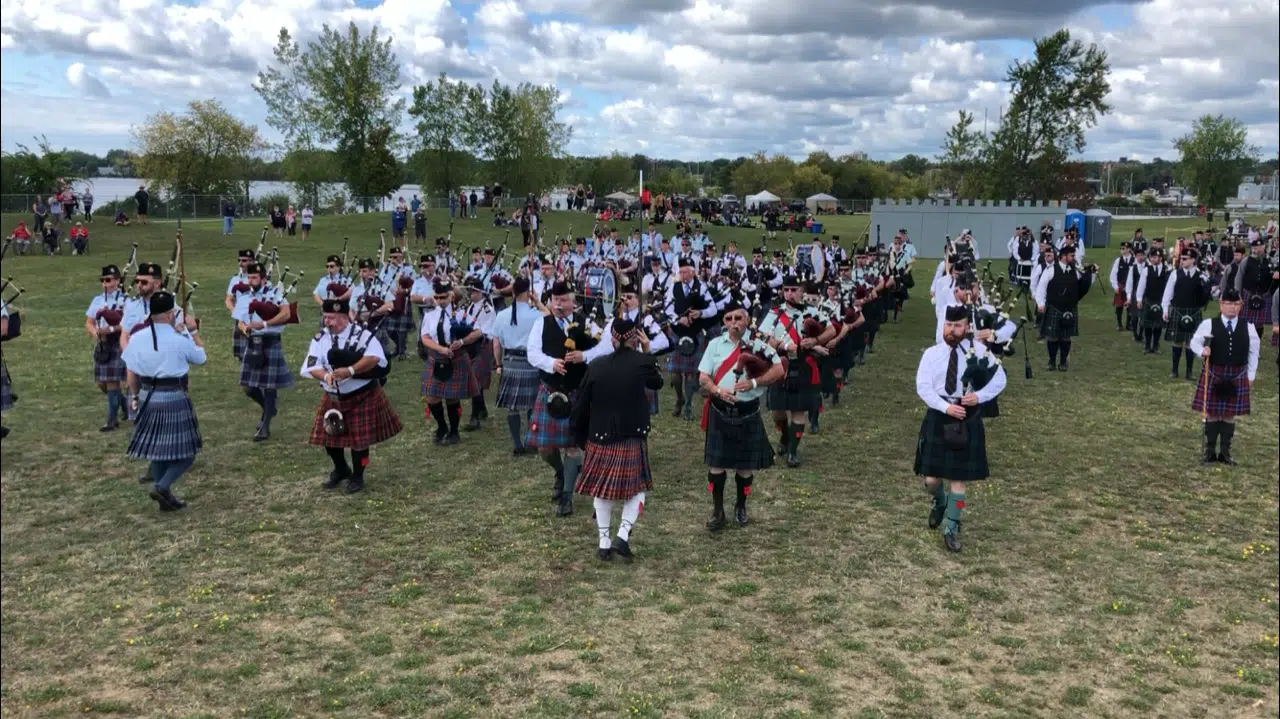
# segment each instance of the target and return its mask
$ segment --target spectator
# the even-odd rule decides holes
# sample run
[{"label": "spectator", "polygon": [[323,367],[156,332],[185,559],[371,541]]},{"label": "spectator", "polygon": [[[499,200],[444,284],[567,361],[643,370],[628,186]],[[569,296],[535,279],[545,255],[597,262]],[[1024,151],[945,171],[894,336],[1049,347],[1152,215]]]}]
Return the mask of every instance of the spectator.
[{"label": "spectator", "polygon": [[137,217],[140,224],[147,225],[147,220],[149,200],[149,194],[144,186],[140,185],[138,190],[134,196],[137,209]]},{"label": "spectator", "polygon": [[417,213],[422,204],[422,203],[416,194],[414,194],[410,206],[411,212],[415,214]]},{"label": "spectator", "polygon": [[[450,194],[449,199],[449,210],[451,219],[455,217],[457,208],[457,198]],[[465,214],[465,205],[462,209]]]},{"label": "spectator", "polygon": [[55,228],[60,226],[63,215],[64,207],[59,201],[57,195],[49,197],[48,203],[50,220]]},{"label": "spectator", "polygon": [[391,219],[393,238],[399,246],[403,246],[403,241],[405,236],[407,217],[406,208],[402,202],[396,205],[392,212]]},{"label": "spectator", "polygon": [[72,245],[72,255],[83,255],[87,249],[88,237],[88,230],[82,223],[78,222],[69,230],[69,239]]},{"label": "spectator", "polygon": [[43,229],[42,234],[42,239],[46,255],[52,255],[59,250],[59,241],[60,233],[53,225],[46,224]]},{"label": "spectator", "polygon": [[46,224],[49,213],[49,207],[42,197],[38,196],[36,202],[33,206],[33,231],[37,233],[41,232]]},{"label": "spectator", "polygon": [[31,234],[25,225],[25,221],[19,221],[16,227],[8,237],[15,245],[17,254],[24,255],[29,251],[31,243]]},{"label": "spectator", "polygon": [[297,214],[294,206],[290,204],[287,208],[285,216],[286,220],[287,234],[292,237],[296,235]]},{"label": "spectator", "polygon": [[86,189],[82,196],[81,200],[84,212],[84,222],[92,222],[92,210],[94,199],[91,189],[86,188]]},{"label": "spectator", "polygon": [[301,212],[301,228],[303,241],[308,240],[313,221],[314,214],[312,208],[308,205],[306,205]]},{"label": "spectator", "polygon": [[124,212],[123,209],[118,209],[114,219],[114,224],[118,226],[127,226],[131,223],[128,217]]},{"label": "spectator", "polygon": [[70,185],[64,185],[59,194],[59,202],[62,204],[64,217],[69,221],[73,220],[76,204],[76,199],[73,191]]},{"label": "spectator", "polygon": [[474,219],[474,214],[468,214],[467,207],[468,199],[465,190],[460,190],[458,197],[458,202],[460,206],[460,214],[464,219],[469,217]]},{"label": "spectator", "polygon": [[283,237],[285,226],[285,219],[283,211],[280,209],[278,204],[273,204],[270,216],[270,223],[276,237]]},{"label": "spectator", "polygon": [[472,189],[468,197],[469,205],[469,215],[471,219],[476,219],[476,212],[478,201],[478,197],[474,189]]},{"label": "spectator", "polygon": [[229,197],[223,199],[221,214],[223,221],[222,233],[225,235],[231,235],[233,230],[236,208],[234,201]]},{"label": "spectator", "polygon": [[427,222],[427,217],[425,207],[420,206],[413,212],[414,223],[415,241],[421,240],[425,245],[426,240]]}]

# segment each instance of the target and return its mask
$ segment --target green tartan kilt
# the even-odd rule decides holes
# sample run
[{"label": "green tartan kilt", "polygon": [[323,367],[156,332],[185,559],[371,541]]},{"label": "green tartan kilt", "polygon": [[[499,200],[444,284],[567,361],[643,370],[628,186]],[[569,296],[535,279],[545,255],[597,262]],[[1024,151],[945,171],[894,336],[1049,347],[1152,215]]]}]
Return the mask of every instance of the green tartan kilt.
[{"label": "green tartan kilt", "polygon": [[957,481],[970,482],[985,479],[990,475],[985,444],[985,431],[980,408],[971,408],[964,422],[968,428],[968,439],[965,447],[957,450],[949,448],[943,438],[943,426],[960,422],[930,407],[922,423],[918,440],[914,470],[917,475]]},{"label": "green tartan kilt", "polygon": [[1063,311],[1053,305],[1047,305],[1040,322],[1040,332],[1047,340],[1054,341],[1068,340],[1079,335],[1079,322],[1078,307],[1067,311]]},{"label": "green tartan kilt", "polygon": [[1180,344],[1189,342],[1195,333],[1201,322],[1202,318],[1202,310],[1172,307],[1169,310],[1169,321],[1165,328],[1165,341]]},{"label": "green tartan kilt", "polygon": [[1165,327],[1165,323],[1163,317],[1163,311],[1158,309],[1152,309],[1153,305],[1144,304],[1140,312],[1139,324],[1143,330],[1149,330],[1162,331]]}]

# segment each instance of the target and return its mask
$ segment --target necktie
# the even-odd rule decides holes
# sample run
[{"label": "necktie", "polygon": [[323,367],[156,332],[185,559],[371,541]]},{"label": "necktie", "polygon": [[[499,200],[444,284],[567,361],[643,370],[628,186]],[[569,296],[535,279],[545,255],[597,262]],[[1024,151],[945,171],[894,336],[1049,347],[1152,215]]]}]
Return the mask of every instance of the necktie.
[{"label": "necktie", "polygon": [[1231,334],[1233,331],[1233,320],[1228,320],[1226,323],[1226,329],[1228,334]]},{"label": "necktie", "polygon": [[950,395],[955,393],[957,386],[958,373],[959,351],[959,347],[953,347],[951,351],[947,369],[944,388],[946,393]]}]

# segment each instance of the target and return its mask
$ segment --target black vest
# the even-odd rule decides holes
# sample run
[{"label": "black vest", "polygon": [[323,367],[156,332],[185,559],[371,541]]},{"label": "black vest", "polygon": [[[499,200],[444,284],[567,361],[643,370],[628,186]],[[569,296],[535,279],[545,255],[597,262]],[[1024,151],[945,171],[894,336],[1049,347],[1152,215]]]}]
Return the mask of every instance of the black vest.
[{"label": "black vest", "polygon": [[1046,300],[1048,304],[1062,310],[1074,310],[1079,303],[1079,279],[1073,269],[1064,271],[1059,263],[1055,261],[1052,267],[1053,275],[1048,284]]},{"label": "black vest", "polygon": [[[559,326],[554,315],[546,315],[543,322],[542,337],[542,353],[554,359],[563,359],[569,350],[565,347],[566,334]],[[543,381],[554,386],[562,377],[553,373],[539,371],[540,376]],[[576,313],[567,318],[566,325],[577,322],[581,327],[585,321],[582,315]]]},{"label": "black vest", "polygon": [[1127,281],[1130,271],[1136,262],[1131,258],[1127,260],[1123,257],[1119,259],[1117,274],[1117,284],[1119,288],[1123,290],[1127,285]]},{"label": "black vest", "polygon": [[1171,306],[1186,309],[1200,309],[1203,305],[1201,288],[1202,283],[1198,273],[1193,273],[1192,277],[1187,278],[1185,270],[1179,269],[1174,280],[1175,284],[1171,302]]},{"label": "black vest", "polygon": [[1020,239],[1018,243],[1017,252],[1018,258],[1023,261],[1031,261],[1033,256],[1034,242],[1029,240]]},{"label": "black vest", "polygon": [[1234,331],[1228,334],[1223,319],[1219,317],[1212,320],[1211,327],[1212,337],[1209,344],[1211,351],[1210,362],[1216,365],[1244,366],[1248,364],[1250,342],[1247,323],[1239,316],[1235,321]]},{"label": "black vest", "polygon": [[1224,266],[1231,265],[1234,259],[1234,250],[1230,244],[1225,241],[1218,249],[1218,263]]},{"label": "black vest", "polygon": [[1270,287],[1270,279],[1266,259],[1252,256],[1248,256],[1242,263],[1244,275],[1241,285],[1242,289],[1255,294],[1264,292]]},{"label": "black vest", "polygon": [[1235,287],[1237,275],[1240,270],[1240,265],[1233,262],[1229,265],[1227,273],[1226,282],[1226,287]]},{"label": "black vest", "polygon": [[1146,280],[1145,291],[1141,300],[1147,304],[1159,304],[1162,300],[1165,288],[1170,276],[1166,266],[1162,263],[1158,268],[1162,271],[1158,276],[1155,271],[1155,266],[1149,265],[1146,276]]},{"label": "black vest", "polygon": [[701,280],[696,279],[691,283],[692,289],[688,295],[685,294],[684,283],[677,281],[673,289],[673,302],[675,313],[677,317],[683,316],[691,307],[695,297],[702,297],[703,287]]}]

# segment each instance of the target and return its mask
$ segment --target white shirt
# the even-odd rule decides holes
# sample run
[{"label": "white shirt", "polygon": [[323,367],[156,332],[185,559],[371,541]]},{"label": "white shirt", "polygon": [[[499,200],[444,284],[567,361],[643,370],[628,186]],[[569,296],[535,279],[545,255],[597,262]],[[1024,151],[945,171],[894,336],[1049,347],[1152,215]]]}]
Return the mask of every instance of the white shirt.
[{"label": "white shirt", "polygon": [[491,337],[494,324],[497,314],[491,301],[485,299],[480,302],[471,304],[466,312],[467,317],[469,318],[474,328],[482,331],[486,337]]},{"label": "white shirt", "polygon": [[[1051,266],[1047,266],[1041,273],[1035,286],[1034,297],[1037,306],[1045,306],[1046,304],[1048,287],[1055,274]],[[1071,271],[1072,268],[1070,268],[1059,261],[1054,263],[1065,272]],[[1080,279],[1082,276],[1077,264],[1074,273],[1076,280]]]},{"label": "white shirt", "polygon": [[[1109,281],[1110,285],[1114,291],[1126,290],[1128,287],[1119,287],[1118,283],[1119,279],[1119,270],[1122,259],[1127,259],[1133,262],[1133,256],[1127,258],[1119,257],[1114,260],[1109,275]],[[1136,262],[1131,265],[1129,274],[1131,277],[1136,266]],[[1128,277],[1126,277],[1126,286],[1128,283]]]},{"label": "white shirt", "polygon": [[312,208],[308,207],[302,210],[301,215],[301,223],[303,226],[312,224],[314,214]]},{"label": "white shirt", "polygon": [[[556,322],[554,315],[544,315],[535,321],[530,333],[527,348],[527,359],[532,366],[544,372],[553,373],[555,358],[548,356],[543,350],[542,343],[544,322]],[[604,337],[593,348],[584,352],[584,361],[588,364],[599,357],[609,354],[612,350],[611,338]],[[590,328],[598,329],[590,320],[586,320]],[[571,316],[563,321],[566,327],[571,320]]]},{"label": "white shirt", "polygon": [[[940,345],[943,341],[943,326],[945,322],[946,308],[954,306],[966,306],[954,300],[954,294],[948,303],[939,302],[937,306],[937,322],[935,336],[935,343]],[[1017,325],[1011,320],[1006,320],[1003,326],[993,331],[994,341],[999,344],[1007,343],[1017,333]],[[994,314],[999,314],[994,307],[986,302],[978,306],[978,310],[986,310]],[[971,320],[970,328],[976,333],[977,329],[973,321],[976,317]]]},{"label": "white shirt", "polygon": [[[420,336],[428,337],[439,345],[446,346],[456,340],[460,341],[466,338],[462,336],[453,337],[452,328],[455,321],[466,321],[467,317],[465,312],[458,311],[452,303],[445,307],[437,306],[426,312],[423,316],[420,326]],[[438,334],[437,329],[440,324],[443,316],[443,323]]]},{"label": "white shirt", "polygon": [[[925,350],[920,361],[916,378],[916,390],[919,397],[929,408],[945,413],[952,402],[947,399],[958,400],[970,390],[962,380],[967,362],[966,353],[971,350],[979,358],[988,356],[989,352],[982,343],[975,343],[964,339],[957,347],[960,355],[958,362],[956,388],[953,392],[946,392],[946,376],[952,350],[948,345],[940,343]],[[979,402],[984,404],[997,397],[1006,386],[1007,377],[1001,365],[986,386],[976,392]],[[971,413],[975,408],[966,407]]]},{"label": "white shirt", "polygon": [[[1247,372],[1248,379],[1251,383],[1256,379],[1257,369],[1260,353],[1260,339],[1254,327],[1248,323],[1244,323],[1248,330],[1249,344]],[[1212,319],[1202,321],[1189,343],[1189,349],[1195,355],[1199,356],[1211,339],[1212,327]],[[1234,321],[1223,317],[1224,324],[1232,323],[1228,325],[1228,332],[1234,329],[1234,324],[1243,322],[1242,318],[1238,316]],[[1211,355],[1208,361],[1212,364],[1215,360]]]},{"label": "white shirt", "polygon": [[[1149,263],[1140,274],[1134,298],[1135,302],[1143,302],[1148,277],[1152,270],[1157,270],[1159,274],[1164,274],[1168,272],[1166,266],[1162,263],[1158,265],[1153,265]],[[1168,284],[1165,285],[1167,290]]]},{"label": "white shirt", "polygon": [[[307,378],[313,378],[311,372],[319,367],[329,373],[341,368],[331,366],[327,352],[334,346],[341,348],[349,344],[356,348],[363,347],[365,356],[378,357],[377,367],[386,367],[388,363],[383,347],[373,334],[353,321],[341,332],[335,335],[325,328],[311,340],[308,352],[300,369],[300,375]],[[358,378],[346,378],[338,381],[336,388],[321,381],[325,391],[331,393],[350,394],[374,380]]]},{"label": "white shirt", "polygon": [[[649,338],[649,354],[656,354],[670,348],[670,341],[666,334],[662,331],[650,314],[644,314],[640,321],[641,328],[645,331]],[[612,327],[615,317],[607,323],[602,336],[602,344],[609,344],[609,349],[605,354],[613,353],[612,340]],[[637,309],[623,311],[622,317],[635,323],[641,312]]]},{"label": "white shirt", "polygon": [[[701,311],[701,318],[706,319],[717,315],[716,305],[705,282],[696,279],[684,287],[686,296],[701,294],[707,304],[707,308]],[[674,295],[676,286],[683,284],[678,279],[668,286],[666,294],[666,313],[673,323],[678,320],[675,307]]]},{"label": "white shirt", "polygon": [[[1198,281],[1198,271],[1194,269],[1190,270],[1179,268],[1169,279],[1165,286],[1164,292],[1161,300],[1161,304],[1165,309],[1166,314],[1172,305],[1172,300],[1174,295],[1175,285],[1179,282],[1194,281]],[[1199,309],[1197,308],[1183,308],[1186,309]]]},{"label": "white shirt", "polygon": [[[1011,238],[1007,244],[1009,255],[1021,264],[1025,263],[1018,255],[1019,243],[1019,239],[1016,235]],[[1038,264],[1039,253],[1039,243],[1033,239],[1031,242],[1032,256],[1029,262]]]}]

